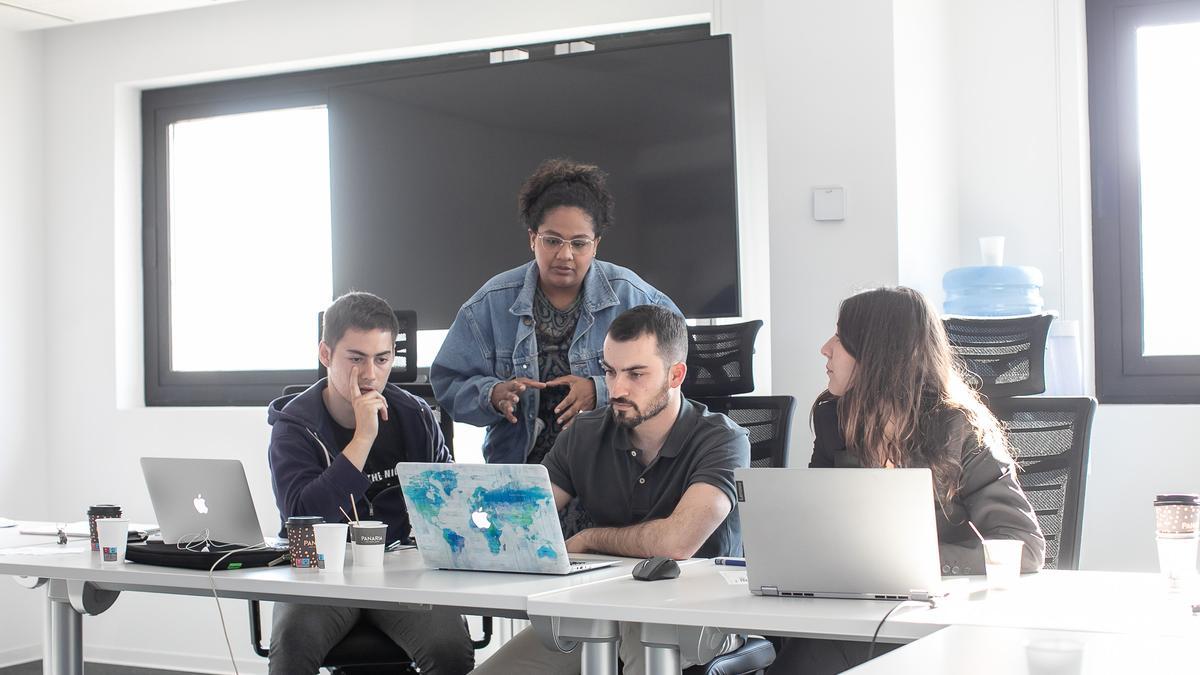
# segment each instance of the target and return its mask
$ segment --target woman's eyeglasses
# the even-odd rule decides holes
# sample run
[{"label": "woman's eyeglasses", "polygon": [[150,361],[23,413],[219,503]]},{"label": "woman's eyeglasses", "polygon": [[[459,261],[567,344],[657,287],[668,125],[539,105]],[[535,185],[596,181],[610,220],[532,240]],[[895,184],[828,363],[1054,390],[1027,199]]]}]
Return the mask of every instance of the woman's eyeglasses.
[{"label": "woman's eyeglasses", "polygon": [[560,250],[565,243],[569,243],[573,254],[586,254],[592,251],[597,240],[588,238],[578,238],[567,240],[554,235],[544,234],[537,234],[536,237],[541,244],[547,251],[556,252]]}]

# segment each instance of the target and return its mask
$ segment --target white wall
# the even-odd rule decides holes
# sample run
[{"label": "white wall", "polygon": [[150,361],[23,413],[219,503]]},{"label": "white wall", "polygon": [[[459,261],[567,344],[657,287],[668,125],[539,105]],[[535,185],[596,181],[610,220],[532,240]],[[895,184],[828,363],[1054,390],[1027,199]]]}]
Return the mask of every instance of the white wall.
[{"label": "white wall", "polygon": [[919,290],[939,309],[944,298],[941,279],[946,270],[957,266],[959,239],[957,138],[958,128],[953,72],[955,65],[950,24],[951,7],[957,0],[910,0],[895,4],[894,34],[895,44],[896,168],[898,233],[899,283]]},{"label": "white wall", "polygon": [[[825,385],[824,362],[817,349],[834,331],[838,301],[858,288],[898,282],[896,166],[896,119],[893,89],[893,28],[891,0],[845,0],[838,2],[769,2],[766,11],[766,76],[770,242],[773,393],[794,395],[797,400],[790,455],[792,465],[807,465],[813,439],[808,427],[808,406]],[[818,222],[812,219],[811,188],[820,185],[842,185],[846,196],[846,219],[838,222]]]},{"label": "white wall", "polygon": [[[48,505],[48,439],[46,435],[48,395],[47,383],[54,383],[54,370],[82,358],[88,349],[78,344],[68,352],[54,352],[46,346],[45,242],[42,225],[43,168],[41,142],[43,103],[42,35],[35,33],[19,33],[0,29],[0,241],[0,353],[5,355],[6,386],[0,389],[0,496],[0,517],[34,519],[42,518]],[[4,578],[0,583],[0,667],[40,656],[42,593],[29,591]],[[69,419],[76,404],[59,406],[54,419]]]}]

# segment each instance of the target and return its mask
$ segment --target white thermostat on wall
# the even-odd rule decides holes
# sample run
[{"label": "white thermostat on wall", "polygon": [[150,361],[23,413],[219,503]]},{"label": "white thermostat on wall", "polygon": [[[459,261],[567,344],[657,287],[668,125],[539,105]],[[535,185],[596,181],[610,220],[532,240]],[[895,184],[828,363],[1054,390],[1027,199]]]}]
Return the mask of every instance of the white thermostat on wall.
[{"label": "white thermostat on wall", "polygon": [[819,221],[835,221],[844,220],[845,214],[844,189],[840,186],[818,186],[813,188],[813,219]]}]

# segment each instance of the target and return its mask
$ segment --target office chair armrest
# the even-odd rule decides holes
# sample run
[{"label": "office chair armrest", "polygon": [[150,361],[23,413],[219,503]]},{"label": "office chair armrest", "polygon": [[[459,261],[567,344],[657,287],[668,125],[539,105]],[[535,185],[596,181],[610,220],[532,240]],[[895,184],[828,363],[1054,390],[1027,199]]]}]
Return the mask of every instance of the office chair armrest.
[{"label": "office chair armrest", "polygon": [[[250,631],[253,651],[259,656],[263,658],[269,658],[269,649],[262,646],[261,611],[259,601],[255,600],[249,600],[248,603]],[[490,640],[490,630],[488,637]]]},{"label": "office chair armrest", "polygon": [[471,641],[473,649],[477,651],[486,647],[490,644],[493,632],[493,617],[489,616],[481,616],[482,624],[482,637],[477,640],[472,637]]}]

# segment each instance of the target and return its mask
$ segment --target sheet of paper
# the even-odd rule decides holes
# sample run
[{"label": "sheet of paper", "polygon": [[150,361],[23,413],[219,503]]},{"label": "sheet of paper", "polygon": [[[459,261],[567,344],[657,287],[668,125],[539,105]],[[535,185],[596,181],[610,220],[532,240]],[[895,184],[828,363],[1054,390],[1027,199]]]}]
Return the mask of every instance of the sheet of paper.
[{"label": "sheet of paper", "polygon": [[[67,523],[47,521],[32,521],[20,523],[19,533],[23,534],[56,536],[59,528],[63,528],[67,537],[90,537],[89,523],[85,520]],[[142,532],[153,533],[159,530],[157,524],[151,523],[143,523],[129,522],[129,528],[131,532]]]},{"label": "sheet of paper", "polygon": [[20,555],[25,556],[45,556],[82,553],[90,551],[90,541],[73,541],[65,545],[51,544],[44,544],[32,546],[0,549],[0,556]]},{"label": "sheet of paper", "polygon": [[748,580],[747,573],[743,568],[742,570],[730,571],[721,570],[720,573],[726,582],[727,584],[734,585],[743,584],[748,586]]}]

